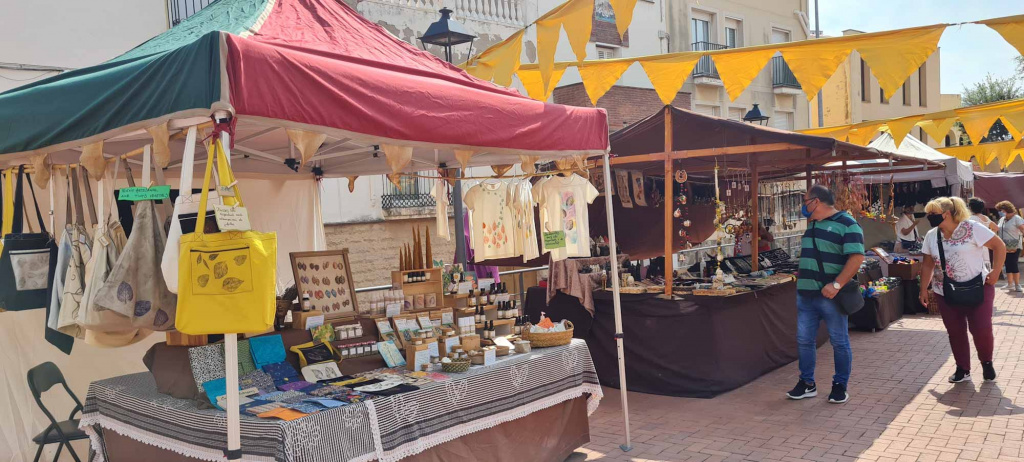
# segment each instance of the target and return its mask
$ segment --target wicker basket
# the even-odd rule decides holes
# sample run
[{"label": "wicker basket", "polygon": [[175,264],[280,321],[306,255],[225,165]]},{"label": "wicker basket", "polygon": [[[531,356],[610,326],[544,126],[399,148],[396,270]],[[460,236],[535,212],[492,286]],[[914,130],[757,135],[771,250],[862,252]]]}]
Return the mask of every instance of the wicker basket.
[{"label": "wicker basket", "polygon": [[571,321],[565,320],[567,328],[564,332],[544,333],[533,333],[529,331],[533,324],[528,324],[524,327],[522,335],[523,340],[529,340],[532,348],[540,348],[566,345],[570,343],[573,337],[574,326]]},{"label": "wicker basket", "polygon": [[442,363],[442,371],[448,373],[463,373],[468,371],[470,366],[470,360],[455,360],[448,363]]}]

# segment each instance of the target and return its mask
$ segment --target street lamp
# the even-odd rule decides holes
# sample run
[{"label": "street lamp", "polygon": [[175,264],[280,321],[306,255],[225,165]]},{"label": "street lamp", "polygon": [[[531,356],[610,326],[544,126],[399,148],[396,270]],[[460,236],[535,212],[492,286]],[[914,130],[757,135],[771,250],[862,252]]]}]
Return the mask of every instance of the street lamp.
[{"label": "street lamp", "polygon": [[746,113],[742,120],[749,123],[756,123],[760,125],[767,125],[769,117],[765,115],[760,111],[758,103],[754,103],[752,109]]},{"label": "street lamp", "polygon": [[[447,62],[452,63],[452,46],[469,43],[470,47],[468,56],[472,56],[472,44],[476,36],[469,32],[464,25],[451,18],[452,10],[445,7],[440,10],[441,18],[429,26],[424,34],[419,39],[424,50],[426,44],[436,45],[444,48],[444,58]],[[462,174],[461,170],[456,169],[456,179],[453,183],[452,200],[453,211],[455,216],[455,237],[456,243],[455,262],[464,265],[468,262],[465,241],[465,228],[463,218],[463,203],[461,179]]]},{"label": "street lamp", "polygon": [[447,62],[452,63],[452,46],[459,45],[465,43],[470,43],[470,56],[472,51],[472,43],[477,37],[468,31],[464,25],[452,19],[451,16],[452,10],[445,7],[440,10],[441,18],[429,26],[423,36],[419,37],[419,41],[424,49],[426,44],[436,45],[444,48],[445,53],[444,57]]}]

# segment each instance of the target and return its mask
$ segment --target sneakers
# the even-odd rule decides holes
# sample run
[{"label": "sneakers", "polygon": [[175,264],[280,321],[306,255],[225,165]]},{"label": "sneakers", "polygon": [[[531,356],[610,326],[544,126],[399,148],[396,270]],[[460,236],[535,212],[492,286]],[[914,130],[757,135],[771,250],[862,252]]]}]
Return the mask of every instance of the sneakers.
[{"label": "sneakers", "polygon": [[849,395],[844,384],[837,383],[833,383],[831,393],[829,394],[828,401],[829,403],[838,404],[846,403],[849,399]]},{"label": "sneakers", "polygon": [[[958,383],[970,380],[970,372],[963,369],[958,366],[954,374],[947,380],[951,383]],[[993,374],[994,376],[994,369]]]},{"label": "sneakers", "polygon": [[994,368],[993,364],[991,361],[982,363],[983,373],[983,377],[986,382],[990,382],[996,380],[996,372]]},{"label": "sneakers", "polygon": [[792,390],[787,393],[787,398],[795,400],[800,400],[817,396],[816,385],[807,383],[802,380],[799,380],[796,386]]},{"label": "sneakers", "polygon": [[1016,284],[1013,291],[1016,292],[1022,292],[1022,287],[1020,284]]}]

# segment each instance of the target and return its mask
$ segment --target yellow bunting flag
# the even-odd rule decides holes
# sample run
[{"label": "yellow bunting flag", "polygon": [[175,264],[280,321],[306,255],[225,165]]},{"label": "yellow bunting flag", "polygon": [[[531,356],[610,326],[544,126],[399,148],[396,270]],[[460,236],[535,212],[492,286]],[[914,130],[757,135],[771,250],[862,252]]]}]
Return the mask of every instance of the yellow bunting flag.
[{"label": "yellow bunting flag", "polygon": [[621,39],[623,37],[632,21],[634,9],[637,2],[637,0],[609,0],[614,13],[616,26]]},{"label": "yellow bunting flag", "polygon": [[922,27],[875,34],[860,40],[855,39],[854,47],[868,65],[872,73],[877,79],[887,98],[891,98],[909,77],[937,50],[939,39],[946,28],[945,24]]},{"label": "yellow bunting flag", "polygon": [[978,112],[960,113],[960,120],[972,144],[978,145],[985,136],[987,136],[992,126],[999,117],[999,111],[982,111]]},{"label": "yellow bunting flag", "polygon": [[358,177],[359,176],[350,176],[346,177],[348,180],[348,189],[350,193],[354,192],[355,186],[355,182]]},{"label": "yellow bunting flag", "polygon": [[886,123],[893,137],[895,145],[898,148],[904,139],[910,132],[913,127],[924,117],[920,115],[889,120]]},{"label": "yellow bunting flag", "polygon": [[466,66],[467,72],[476,77],[486,80],[493,79],[496,84],[507,87],[512,84],[512,76],[518,69],[521,63],[522,39],[525,29],[514,34],[498,44],[488,49],[477,58],[472,61],[471,65]]},{"label": "yellow bunting flag", "polygon": [[849,133],[849,142],[861,146],[866,146],[871,142],[879,130],[884,124],[883,122],[872,122],[874,123],[858,124],[851,126],[853,127]]},{"label": "yellow bunting flag", "polygon": [[816,96],[818,92],[835,72],[838,67],[844,62],[851,52],[849,45],[841,42],[828,42],[816,43],[812,41],[805,46],[799,46],[788,48],[782,51],[783,58],[801,86],[806,96],[809,101]]},{"label": "yellow bunting flag", "polygon": [[634,61],[630,60],[614,60],[610,61],[598,61],[593,64],[585,63],[577,66],[586,91],[592,103],[596,106],[598,100],[615,85],[626,69],[630,67]]},{"label": "yellow bunting flag", "polygon": [[543,87],[547,92],[554,70],[554,58],[560,36],[560,31],[564,28],[570,45],[579,63],[586,59],[586,46],[589,42],[593,23],[594,0],[569,0],[540,17],[536,22],[537,34],[538,63],[540,70]]},{"label": "yellow bunting flag", "polygon": [[1020,54],[1024,55],[1024,15],[1013,16],[980,21],[977,23],[986,25],[998,33],[1008,42],[1017,49]]},{"label": "yellow bunting flag", "polygon": [[514,166],[510,164],[503,164],[499,165],[492,165],[491,168],[493,172],[494,172],[496,176],[501,177],[511,169]]},{"label": "yellow bunting flag", "polygon": [[721,79],[731,100],[736,100],[765,67],[775,53],[775,49],[770,48],[741,52],[730,52],[722,54],[711,53]]},{"label": "yellow bunting flag", "polygon": [[167,120],[161,124],[146,128],[148,134],[153,138],[152,159],[158,168],[167,168],[170,162],[170,155],[169,140],[170,138]]},{"label": "yellow bunting flag", "polygon": [[33,170],[32,181],[38,188],[42,189],[46,188],[51,177],[51,163],[48,154],[44,153],[36,153],[31,156],[30,160]]},{"label": "yellow bunting flag", "polygon": [[645,59],[639,61],[647,75],[663,104],[669,105],[674,101],[683,85],[701,56],[702,52],[684,52],[674,54],[658,59]]},{"label": "yellow bunting flag", "polygon": [[[540,85],[544,94],[547,94],[549,88],[553,88],[557,82],[554,78],[554,58],[560,34],[561,26],[561,22],[553,20],[548,21],[537,21],[537,62],[539,69]],[[554,79],[555,83],[551,83]]]},{"label": "yellow bunting flag", "polygon": [[386,144],[382,144],[381,147],[385,155],[386,161],[392,172],[396,174],[406,167],[411,161],[413,148],[410,146],[398,146]]},{"label": "yellow bunting flag", "polygon": [[559,15],[563,18],[562,25],[565,31],[571,47],[578,61],[581,62],[586,59],[586,47],[590,41],[593,23],[594,11],[594,6],[595,2],[592,0],[571,0],[567,2],[568,7],[562,10]]},{"label": "yellow bunting flag", "polygon": [[532,67],[528,69],[520,68],[516,74],[527,92],[529,97],[540,101],[545,101],[549,99],[555,87],[564,74],[568,64],[564,63],[555,64],[551,77],[551,85],[545,88],[540,70],[536,67]]},{"label": "yellow bunting flag", "polygon": [[827,137],[835,139],[839,141],[847,141],[847,139],[852,127],[848,125],[842,126],[828,127],[805,129],[799,131],[800,133],[817,136]]},{"label": "yellow bunting flag", "polygon": [[470,150],[463,150],[455,149],[454,153],[457,160],[460,164],[463,169],[467,169],[468,162],[474,154],[474,152]]},{"label": "yellow bunting flag", "polygon": [[300,153],[301,157],[301,161],[300,166],[309,161],[316,153],[326,139],[326,134],[309,131],[294,129],[287,129],[286,131],[290,141]]},{"label": "yellow bunting flag", "polygon": [[494,77],[494,69],[490,63],[483,62],[479,62],[471,66],[467,66],[466,70],[469,74],[482,80],[491,81]]},{"label": "yellow bunting flag", "polygon": [[948,134],[950,130],[957,120],[957,116],[955,111],[950,110],[926,115],[924,120],[920,121],[918,124],[931,138],[937,141],[942,141]]},{"label": "yellow bunting flag", "polygon": [[540,156],[528,155],[524,155],[520,155],[521,164],[521,168],[525,174],[531,174],[535,173],[536,169],[535,163],[539,160]]},{"label": "yellow bunting flag", "polygon": [[970,145],[963,146],[953,146],[936,148],[941,153],[956,158],[961,161],[970,162],[980,150],[978,146]]},{"label": "yellow bunting flag", "polygon": [[1024,108],[1022,110],[1001,115],[1003,122],[1014,136],[1015,139],[1020,140],[1022,139],[1021,135],[1024,130]]},{"label": "yellow bunting flag", "polygon": [[106,168],[106,160],[103,154],[103,140],[91,144],[83,146],[82,153],[80,157],[80,162],[85,168],[93,180],[98,181],[102,179]]}]

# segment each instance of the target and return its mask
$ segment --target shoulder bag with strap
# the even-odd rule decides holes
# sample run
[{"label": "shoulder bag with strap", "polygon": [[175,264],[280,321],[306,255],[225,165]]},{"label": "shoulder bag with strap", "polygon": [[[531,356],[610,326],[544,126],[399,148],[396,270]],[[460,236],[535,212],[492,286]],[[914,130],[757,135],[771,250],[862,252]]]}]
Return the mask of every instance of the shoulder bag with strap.
[{"label": "shoulder bag with strap", "polygon": [[945,267],[947,267],[943,249],[944,245],[941,230],[936,229],[936,234],[938,242],[938,249],[943,277],[942,288],[943,286],[943,298],[948,305],[964,308],[973,308],[981,304],[984,298],[984,278],[981,272],[969,281],[961,282],[955,281],[949,277]]},{"label": "shoulder bag with strap", "polygon": [[[864,304],[864,299],[860,292],[860,285],[855,276],[842,287],[832,300],[835,301],[838,308],[844,315],[849,316],[863,308]],[[817,245],[817,222],[812,222],[813,233],[811,238],[813,247],[815,249],[816,259],[819,269],[819,277],[824,276],[825,272],[820,252]]]},{"label": "shoulder bag with strap", "polygon": [[41,233],[24,233],[22,211],[24,207],[23,187],[27,176],[23,166],[18,168],[17,186],[14,192],[14,212],[11,233],[3,236],[4,247],[0,256],[0,309],[12,311],[47,308],[57,259],[57,247],[53,237],[48,231],[39,207],[34,188],[29,177],[28,187],[31,192]]},{"label": "shoulder bag with strap", "polygon": [[[160,264],[166,241],[162,223],[157,216],[156,204],[152,201],[140,201],[135,204],[134,223],[126,244],[103,285],[96,293],[95,302],[98,306],[121,314],[131,319],[132,326],[160,331],[173,329],[177,300],[175,295],[167,290],[164,280],[160,275]],[[129,187],[135,187],[135,181],[126,163],[126,173]],[[146,145],[144,153],[144,169],[149,166],[150,147]],[[150,184],[149,171],[143,171],[142,182],[145,186]]]},{"label": "shoulder bag with strap", "polygon": [[220,140],[215,137],[212,142],[213,148],[207,162],[195,232],[182,235],[180,245],[179,282],[176,329],[182,333],[194,335],[206,334],[263,332],[272,326],[275,314],[277,241],[276,234],[251,231],[231,231],[206,234],[205,229],[206,214],[213,164],[217,161],[221,184],[233,188],[235,197],[225,198],[226,205],[244,206]]},{"label": "shoulder bag with strap", "polygon": [[[78,173],[81,168],[77,167],[69,170],[71,197],[75,212],[75,220],[72,226],[70,238],[71,247],[70,256],[66,270],[57,323],[57,329],[61,332],[80,338],[84,338],[84,332],[77,323],[78,315],[80,309],[85,287],[85,267],[87,262],[91,260],[91,243],[87,216],[83,211],[83,203]],[[88,217],[95,218],[95,212],[90,209]],[[85,183],[89,181],[86,174]],[[89,207],[93,205],[90,198]]]}]

